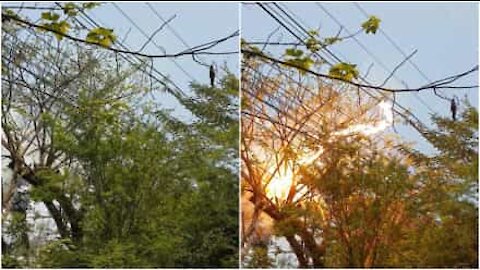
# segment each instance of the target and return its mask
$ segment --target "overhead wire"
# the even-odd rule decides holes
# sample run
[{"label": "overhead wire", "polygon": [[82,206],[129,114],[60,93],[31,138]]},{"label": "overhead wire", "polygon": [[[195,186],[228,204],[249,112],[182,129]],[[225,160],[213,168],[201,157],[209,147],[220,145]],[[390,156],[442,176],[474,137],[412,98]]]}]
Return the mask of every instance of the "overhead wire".
[{"label": "overhead wire", "polygon": [[[138,25],[121,7],[114,2],[110,3],[136,28],[145,38],[149,39],[149,35],[140,27]],[[178,63],[174,58],[169,58],[170,61],[175,64],[176,67],[184,73],[187,77],[193,81],[195,81],[195,78],[179,64]],[[156,48],[160,50],[164,53],[166,53],[166,50],[155,42],[155,40],[151,40],[151,42]],[[168,22],[164,22],[168,27]]]},{"label": "overhead wire", "polygon": [[[387,67],[386,64],[373,53],[354,35],[340,22],[338,18],[336,18],[323,4],[316,2],[314,3],[330,18],[340,27],[345,30],[346,34],[351,36],[355,43],[368,55],[377,63],[380,65],[387,74],[391,74],[397,81],[406,86],[406,83]],[[413,92],[415,98],[431,112],[434,113],[434,110],[419,96],[417,92]],[[407,61],[411,61],[409,56],[404,53],[401,53]]]},{"label": "overhead wire", "polygon": [[[182,98],[187,96],[185,92],[175,83],[165,75],[153,66],[150,67],[151,72],[147,72],[147,68],[142,69],[145,74],[146,74],[159,83],[164,86],[166,91],[174,95],[178,99]],[[99,23],[98,23],[90,16],[84,11],[80,9],[81,17],[93,27],[101,27]],[[132,55],[130,56],[136,60],[133,60],[127,56],[123,55],[124,54],[119,54],[123,59],[132,64],[137,62],[138,60],[140,64],[145,63],[139,56]],[[130,49],[120,41],[120,42],[115,43],[124,49]],[[159,75],[163,80],[160,79],[152,73]],[[169,86],[170,83],[176,91],[173,91],[172,87]]]},{"label": "overhead wire", "polygon": [[[413,126],[418,130],[425,126],[421,121],[408,110],[384,93],[378,92],[382,97],[384,99],[386,99],[392,102],[392,110],[406,120]],[[302,43],[306,43],[299,36],[290,29],[275,16],[272,12],[267,9],[267,7],[260,3],[256,4],[261,7],[265,12],[282,26]],[[362,87],[358,88],[371,97],[378,100],[381,97],[376,96],[368,91]],[[303,26],[299,28],[301,28],[306,34],[312,36]],[[398,107],[404,111],[402,112],[397,110],[394,105]],[[330,51],[328,51],[330,55],[335,55]],[[414,118],[415,121],[409,118],[409,116]],[[336,59],[341,59],[335,56]],[[296,23],[298,26],[299,24],[297,21]]]}]

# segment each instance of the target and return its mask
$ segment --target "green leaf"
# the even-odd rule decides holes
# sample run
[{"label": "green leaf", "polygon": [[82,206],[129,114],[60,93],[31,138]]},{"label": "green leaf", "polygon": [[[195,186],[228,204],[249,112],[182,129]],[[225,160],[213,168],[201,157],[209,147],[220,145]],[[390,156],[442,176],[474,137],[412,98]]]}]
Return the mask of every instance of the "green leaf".
[{"label": "green leaf", "polygon": [[358,78],[359,73],[357,69],[355,64],[351,64],[343,62],[341,62],[331,67],[330,72],[329,70],[329,75],[333,77],[338,78],[349,81],[353,80]]},{"label": "green leaf", "polygon": [[94,2],[85,2],[87,3],[82,3],[82,7],[85,9],[92,9],[100,5],[102,3]]},{"label": "green leaf", "polygon": [[87,35],[86,40],[86,41],[91,43],[95,43],[100,45],[104,47],[109,47],[111,46],[114,41],[115,43],[116,37],[114,33],[113,34],[113,29],[109,29],[101,27],[100,27],[92,29]]},{"label": "green leaf", "polygon": [[69,16],[76,16],[78,12],[78,8],[76,4],[69,2],[71,3],[66,3],[63,7],[64,13]]},{"label": "green leaf", "polygon": [[317,30],[311,30],[307,32],[310,34],[308,35],[313,36],[318,36],[319,34]]},{"label": "green leaf", "polygon": [[361,25],[367,34],[371,33],[374,34],[376,33],[379,27],[381,21],[378,17],[374,16],[370,16],[368,20],[366,21]]},{"label": "green leaf", "polygon": [[63,38],[67,33],[70,28],[70,24],[67,21],[63,20],[63,21],[56,23],[58,22],[47,23],[49,24],[43,24],[43,26],[54,32],[54,34],[58,40],[62,40]]},{"label": "green leaf", "polygon": [[[310,57],[305,57],[301,58],[287,59],[286,62],[293,66],[302,68],[303,69],[310,69],[310,68],[314,62]],[[303,70],[299,70],[300,73],[303,74],[306,72]]]},{"label": "green leaf", "polygon": [[299,49],[289,48],[287,49],[286,49],[285,53],[287,56],[298,57],[302,56],[303,55],[303,51]]},{"label": "green leaf", "polygon": [[323,43],[328,46],[329,45],[335,44],[336,43],[342,40],[341,38],[335,37],[328,37],[330,38],[325,38]]},{"label": "green leaf", "polygon": [[60,15],[54,12],[50,12],[52,11],[48,12],[45,12],[41,13],[41,18],[45,20],[54,21],[54,22],[58,20],[60,17]]},{"label": "green leaf", "polygon": [[[57,24],[59,25],[57,26],[60,33],[61,32],[62,34],[66,34],[70,28],[70,24],[64,20]],[[60,39],[62,38],[56,37]]]},{"label": "green leaf", "polygon": [[2,12],[3,12],[8,16],[16,18],[20,18],[19,17],[13,10],[9,9],[5,9],[3,10],[2,8]]},{"label": "green leaf", "polygon": [[319,51],[321,47],[317,39],[313,38],[308,38],[305,43],[306,43],[307,50],[308,49],[313,52]]}]

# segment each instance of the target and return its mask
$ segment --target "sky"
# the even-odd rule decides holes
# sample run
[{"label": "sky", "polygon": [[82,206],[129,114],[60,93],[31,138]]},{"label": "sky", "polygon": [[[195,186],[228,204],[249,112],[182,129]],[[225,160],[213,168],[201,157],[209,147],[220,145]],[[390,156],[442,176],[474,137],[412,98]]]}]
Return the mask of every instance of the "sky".
[{"label": "sky", "polygon": [[[412,59],[428,79],[425,79],[409,62],[402,66],[386,86],[394,88],[403,87],[405,82],[409,87],[421,86],[427,82],[465,71],[478,64],[478,3],[366,3],[360,2],[360,6],[365,11],[382,19],[380,29],[390,37],[406,55],[418,50]],[[226,36],[241,28],[241,36],[247,40],[263,40],[279,25],[257,6],[252,3],[242,6],[240,15],[239,3],[232,2],[188,3],[162,3],[156,2],[149,5],[165,20],[174,17],[168,26],[174,29],[189,46],[193,46]],[[140,49],[147,39],[135,26],[133,22],[149,36],[163,23],[146,3],[128,2],[105,3],[87,13],[102,26],[112,28],[123,43],[134,51]],[[343,42],[331,48],[334,53],[347,61],[357,64],[362,74],[373,64],[368,79],[375,84],[380,82],[405,58],[381,32],[374,35],[361,35],[357,38],[377,59],[368,54],[352,39]],[[188,94],[189,84],[194,80],[208,85],[208,68],[193,61],[190,56],[173,59],[155,59],[154,67],[167,76]],[[280,4],[297,17],[308,30],[320,27],[320,35],[327,36],[335,35],[339,29],[339,25],[316,3],[305,3],[289,2]],[[430,90],[416,93],[397,94],[397,101],[412,112],[426,124],[430,124],[430,117],[432,113],[448,115],[450,103],[437,97]],[[323,3],[319,4],[350,32],[355,32],[366,18],[353,2],[335,3]],[[168,53],[175,53],[187,48],[167,26],[153,37],[153,41]],[[226,65],[228,69],[238,75],[239,67],[239,57],[235,55],[206,56],[199,57],[203,63],[216,65],[217,70]],[[173,115],[185,119],[191,119],[191,114],[186,110],[168,93],[160,93],[156,96],[165,108],[173,109]],[[417,142],[417,148],[427,151],[432,151],[428,144],[410,127],[397,125],[396,128],[403,137]],[[462,98],[466,95],[471,104],[478,107],[478,89],[460,90],[443,91],[445,96]],[[230,51],[239,49],[239,38],[233,38],[212,51]],[[151,42],[142,52],[153,54],[164,53]],[[460,82],[464,85],[478,84],[478,72]],[[285,41],[294,41],[294,37],[284,30],[280,30],[277,34],[282,35]],[[122,11],[132,19],[133,23],[125,17]]]},{"label": "sky", "polygon": [[[429,80],[435,80],[466,71],[478,64],[478,3],[394,3],[384,2],[382,3],[359,3],[360,7],[370,15],[375,15],[381,19],[380,28],[408,55],[416,49],[417,53],[413,56],[412,60]],[[377,58],[375,60],[368,54],[352,39],[343,42],[331,48],[334,53],[349,62],[357,64],[361,74],[364,74],[370,65],[374,64],[367,78],[374,83],[381,83],[388,75],[404,58],[380,31],[375,35],[360,34],[357,39]],[[295,15],[298,21],[310,30],[320,28],[320,36],[334,36],[340,27],[317,3],[304,3],[290,2],[279,4],[286,10]],[[433,113],[449,115],[450,103],[434,95],[430,90],[417,93],[405,93],[397,95],[397,101],[412,112],[426,124],[431,125],[430,116]],[[278,23],[256,5],[250,4],[242,6],[241,16],[242,20],[242,38],[247,40],[264,41],[268,35],[278,27]],[[324,3],[320,4],[346,29],[353,33],[358,30],[367,17],[351,2],[335,3]],[[386,87],[397,88],[403,87],[402,81],[412,88],[423,85],[429,82],[407,62],[395,73],[398,78],[390,80]],[[434,151],[412,127],[396,126],[400,135],[410,141],[415,142],[418,149],[428,152]],[[442,91],[447,98],[455,95],[462,99],[466,94],[470,103],[478,108],[478,89],[462,90],[464,89]],[[460,85],[478,85],[478,72],[461,81]],[[282,41],[296,41],[294,37],[282,28],[276,33],[276,37],[282,35]],[[380,64],[386,65],[388,73]]]},{"label": "sky", "polygon": [[[419,50],[412,59],[429,79],[434,80],[465,71],[478,64],[478,3],[394,3],[384,2],[382,3],[360,3],[361,7],[369,14],[375,15],[382,20],[380,28],[407,54]],[[165,19],[176,16],[169,25],[191,46],[200,44],[223,37],[239,29],[239,18],[241,21],[241,37],[247,40],[263,40],[279,25],[255,5],[243,5],[239,11],[239,3],[160,3],[150,3],[156,11]],[[147,39],[117,8],[114,4],[106,3],[90,11],[89,15],[102,26],[112,28],[120,39],[125,38],[124,43],[134,51],[139,49]],[[192,80],[190,76],[200,83],[209,84],[208,67],[197,64],[189,57],[181,57],[174,60],[190,75],[186,74],[169,59],[159,59],[154,62],[155,68],[167,75],[181,88],[187,91]],[[398,95],[398,102],[409,109],[425,123],[429,123],[429,117],[433,112],[449,116],[449,104],[429,91],[423,91],[417,95],[412,93]],[[303,3],[291,2],[282,4],[299,17],[301,22],[310,29],[320,27],[320,35],[333,36],[340,28],[316,3]],[[351,39],[336,46],[332,47],[332,51],[350,62],[357,64],[363,74],[372,62],[375,63],[368,78],[374,82],[380,82],[389,74]],[[359,35],[359,41],[391,70],[404,58],[389,42],[383,34],[379,33],[375,35]],[[145,3],[115,3],[149,36],[163,23]],[[353,3],[322,3],[323,7],[351,32],[356,31],[366,18]],[[411,87],[421,86],[427,82],[411,65],[407,64],[400,68],[396,74],[399,80],[391,80],[387,86],[394,88],[403,86],[401,81],[405,82]],[[169,53],[174,53],[187,48],[167,27],[152,39]],[[239,55],[199,57],[207,64],[214,64],[219,68],[225,64],[231,72],[238,74],[239,68]],[[170,94],[159,94],[158,98],[165,108],[174,108],[173,114],[181,118],[188,119],[190,114],[180,106]],[[432,151],[416,132],[407,127],[398,127],[399,132],[407,139],[418,142],[417,148],[427,151]],[[461,98],[466,95],[471,104],[478,108],[478,89],[472,90],[454,90],[444,91],[445,95],[450,97],[454,94]],[[239,40],[235,38],[212,51],[229,51],[239,49]],[[460,82],[465,85],[478,84],[478,73]],[[143,52],[155,54],[164,53],[153,44],[149,44]],[[283,35],[285,40],[295,40],[284,30]]]},{"label": "sky", "polygon": [[[165,3],[153,2],[149,4],[165,21],[175,16],[169,24],[190,47],[198,45],[227,36],[239,29],[238,21],[239,11],[237,3]],[[147,39],[121,12],[118,7],[126,14],[149,36],[162,25],[162,21],[147,4],[138,2],[128,3],[118,2],[114,4],[106,3],[90,11],[89,15],[103,26],[112,28],[118,36],[126,39],[123,43],[133,50],[139,50]],[[189,56],[173,59],[158,59],[154,61],[155,68],[166,75],[182,89],[188,93],[189,86],[193,78],[197,82],[209,85],[209,72],[208,68],[197,63]],[[167,53],[175,53],[187,49],[183,43],[166,27],[152,39],[156,44],[164,48]],[[218,72],[225,64],[231,72],[238,75],[239,65],[238,55],[205,56],[200,56],[199,59],[206,64],[215,64]],[[165,108],[173,109],[173,115],[185,119],[191,118],[191,114],[186,110],[168,93],[157,95]],[[236,37],[212,49],[211,51],[234,51],[239,49],[239,38]],[[151,42],[142,52],[152,54],[159,54],[164,53]],[[177,67],[174,61],[176,61],[181,68]],[[183,68],[187,74],[180,69]]]},{"label": "sky", "polygon": [[[155,35],[152,40],[141,52],[148,54],[179,53],[187,48],[177,35],[190,47],[202,44],[228,36],[239,29],[239,4],[234,2],[230,3],[171,3],[153,2],[148,4],[144,2],[116,3],[106,2],[91,10],[87,11],[87,15],[102,27],[113,29],[118,39],[132,51],[138,51],[152,34],[163,24],[162,19],[166,21],[173,17],[169,24]],[[185,92],[189,94],[189,86],[192,81],[209,85],[209,67],[201,65],[193,61],[190,55],[171,59],[154,59],[154,67],[172,81]],[[225,64],[229,71],[238,75],[239,67],[239,59],[237,54],[230,55],[214,55],[198,56],[199,60],[207,65],[214,64],[219,74]],[[192,114],[180,105],[174,97],[167,93],[156,93],[156,97],[165,109],[173,109],[172,114],[183,120],[191,120]],[[239,51],[239,37],[235,37],[209,50],[214,52]],[[21,13],[34,20],[40,17],[40,13],[37,9],[33,11],[25,9]],[[56,5],[52,2],[46,3],[35,3],[31,2],[24,5],[36,5],[40,7],[51,7]],[[1,6],[20,6],[18,2],[4,2]],[[88,27],[92,28],[83,16],[78,16],[79,20]],[[177,36],[173,33],[171,27],[176,32]],[[112,46],[119,48],[116,43]],[[156,11],[161,18],[157,17]],[[145,32],[146,38],[141,31]]]},{"label": "sky", "polygon": [[[239,3],[159,3],[150,3],[154,10],[158,12],[163,19],[167,20],[175,16],[169,24],[186,43],[191,47],[227,36],[239,29]],[[134,52],[140,49],[147,39],[112,3],[105,3],[87,13],[90,17],[103,27],[112,28],[121,41]],[[189,56],[174,59],[185,72],[183,71],[170,59],[158,59],[154,61],[154,67],[169,78],[185,92],[189,94],[189,86],[192,81],[209,85],[209,69],[193,61]],[[119,3],[115,4],[131,18],[133,22],[149,36],[162,25],[162,22],[146,3]],[[153,41],[168,53],[176,53],[188,49],[168,28],[164,29],[154,36]],[[225,65],[232,72],[238,75],[239,67],[239,59],[237,54],[231,55],[209,56],[198,57],[201,61],[209,65],[214,63],[217,67],[217,73]],[[172,114],[183,120],[191,120],[191,114],[186,110],[168,93],[160,93],[155,96],[165,109],[173,109]],[[210,50],[217,52],[238,50],[240,38],[236,37]],[[34,233],[31,237],[37,237],[43,230],[54,227],[52,219],[41,219],[34,222]],[[164,52],[151,43],[141,51],[150,54],[163,54]],[[40,15],[39,11],[23,10],[22,14],[32,20],[36,20]],[[48,212],[42,204],[32,202],[31,207],[37,212],[44,214]],[[2,177],[8,180],[11,176],[10,170],[2,166]],[[25,3],[25,5],[51,6],[55,3]],[[5,2],[1,6],[19,6],[19,3]],[[83,19],[80,20],[88,26]]]}]

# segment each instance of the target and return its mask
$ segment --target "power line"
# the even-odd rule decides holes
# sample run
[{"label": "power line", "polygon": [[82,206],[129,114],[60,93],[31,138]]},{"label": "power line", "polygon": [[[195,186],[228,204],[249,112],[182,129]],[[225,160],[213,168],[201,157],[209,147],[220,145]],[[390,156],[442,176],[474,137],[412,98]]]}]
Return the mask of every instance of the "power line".
[{"label": "power line", "polygon": [[[155,68],[156,67],[152,66],[151,69],[152,72],[147,72],[146,69],[143,69],[144,73],[146,74],[161,84],[166,87],[167,92],[169,92],[173,95],[178,99],[181,99],[182,96],[186,96],[185,92],[177,85],[166,76]],[[82,10],[79,11],[83,14],[84,19],[92,26],[95,27],[100,27],[100,25],[94,20],[85,12]],[[132,64],[135,62],[123,54],[120,54],[121,57],[127,61]],[[166,82],[171,83],[178,92],[172,91],[172,90]],[[121,42],[117,42],[118,45],[123,48],[127,48],[128,50],[128,47]],[[152,73],[156,73],[162,77],[165,81],[160,80],[159,78],[152,74]],[[133,55],[133,59],[134,58],[142,63],[145,63],[137,56]]]},{"label": "power line", "polygon": [[[304,25],[309,28],[311,28],[302,18],[302,17],[296,14],[284,3],[279,3],[279,5],[283,6],[283,8],[291,13],[292,17],[297,18],[295,19]],[[347,58],[340,52],[336,52],[334,53],[332,49],[327,48],[328,45],[323,45],[324,49],[326,49],[328,53],[336,54],[343,58]],[[335,62],[334,60],[333,62]]]},{"label": "power line", "polygon": [[[408,56],[393,39],[381,28],[379,28],[379,31],[393,46],[402,56],[406,58]],[[432,80],[416,65],[414,61],[409,59],[408,61],[417,71],[425,80],[429,84]],[[369,18],[369,16],[367,12],[360,6],[361,5],[353,1],[353,3],[362,14],[367,18]]]},{"label": "power line", "polygon": [[[143,36],[147,38],[147,40],[149,39],[149,35],[144,31],[138,25],[135,21],[131,19],[131,17],[122,10],[116,3],[112,2],[111,4],[132,24]],[[174,63],[183,73],[193,81],[195,81],[195,78],[189,73],[180,65],[178,63],[175,59],[170,58],[170,61]],[[164,48],[159,45],[153,40],[152,41],[152,42],[156,48],[157,48],[166,54],[166,52]],[[168,26],[168,22],[165,21],[166,25]]]},{"label": "power line", "polygon": [[[277,16],[279,16],[278,13],[273,10],[266,9],[268,8],[261,3],[257,3],[260,7],[276,21],[286,30],[296,38],[307,47],[309,47],[308,46],[304,39],[302,38],[292,30],[288,27],[285,24],[285,23],[280,20]],[[276,7],[282,11],[282,12],[297,26],[293,28],[299,27],[296,29],[299,30],[304,33],[309,37],[315,38],[302,26],[280,7],[275,3],[273,3]],[[318,52],[314,52],[315,56],[316,54],[321,60],[330,65],[332,65],[325,57],[321,56]],[[276,13],[278,15],[274,15],[272,12]]]},{"label": "power line", "polygon": [[[358,39],[353,35],[351,33],[348,28],[343,25],[325,6],[320,3],[316,2],[315,4],[329,17],[340,27],[346,31],[348,36],[349,34],[356,43],[360,47],[377,63],[388,73],[386,74],[392,74],[395,79],[404,85],[407,84],[395,74],[395,72],[390,71],[388,67],[384,64],[385,63],[381,60],[373,53]],[[434,110],[417,94],[419,93],[414,92],[414,97],[418,99],[430,112],[434,113]],[[403,54],[406,60],[410,62],[410,58],[405,54]]]},{"label": "power line", "polygon": [[[173,27],[169,24],[166,25],[167,28],[187,49],[191,47],[185,39],[183,39],[181,35],[176,31],[174,27]],[[147,2],[146,4],[153,13],[164,23],[166,23],[166,21],[161,15],[151,4]],[[195,58],[195,55],[192,55],[193,60],[197,62]],[[202,63],[198,63],[205,66],[209,66],[209,65]],[[203,62],[205,61],[201,58],[203,57],[197,57]]]},{"label": "power line", "polygon": [[[294,23],[305,33],[306,33],[308,37],[316,39],[315,38],[315,36],[311,33],[303,26],[296,20],[287,12],[278,4],[274,2],[273,4],[284,14]],[[342,62],[342,60],[333,53],[326,47],[323,47],[322,50],[326,52],[338,62]]]},{"label": "power line", "polygon": [[[423,125],[419,119],[412,114],[405,108],[399,104],[393,99],[392,99],[383,93],[379,91],[378,93],[385,99],[387,99],[393,103],[391,104],[397,105],[397,107],[401,108],[406,113],[403,113],[395,109],[394,105],[392,109],[393,110],[398,114],[408,121],[414,126],[417,127],[415,126],[410,118],[409,120],[407,115],[413,116],[418,123],[416,124],[421,124],[423,127]],[[283,23],[265,7],[260,3],[257,3],[265,12],[273,18],[288,31],[301,42],[305,43],[301,38],[290,29],[287,28],[284,23]],[[358,86],[358,90],[359,89],[368,94],[369,96],[378,100],[380,98],[370,93],[361,86]],[[302,26],[301,28],[308,34],[309,34]],[[330,54],[334,54],[331,51]],[[298,21],[296,24],[299,25]],[[337,58],[339,57],[334,57]]]},{"label": "power line", "polygon": [[[407,55],[395,41],[381,28],[379,28],[379,31],[390,43],[404,58],[407,58]],[[431,83],[432,81],[418,66],[413,60],[413,59],[408,58],[407,62],[414,68],[427,83]],[[368,13],[357,3],[355,2],[353,3],[360,12],[367,18],[369,18],[369,17]],[[432,111],[433,111],[430,106],[426,105],[426,102],[423,101],[419,95],[415,93],[415,95],[421,102],[423,104]],[[434,91],[435,95],[445,99],[445,98],[438,94],[437,93],[435,89]]]}]

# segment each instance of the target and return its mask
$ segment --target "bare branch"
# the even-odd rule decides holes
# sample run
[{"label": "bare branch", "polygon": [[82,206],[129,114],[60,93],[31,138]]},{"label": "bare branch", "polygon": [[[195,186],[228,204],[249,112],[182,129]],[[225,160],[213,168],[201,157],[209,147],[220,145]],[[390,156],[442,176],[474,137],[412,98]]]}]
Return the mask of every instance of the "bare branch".
[{"label": "bare branch", "polygon": [[451,83],[472,73],[478,71],[478,65],[467,71],[462,73],[453,75],[448,77],[420,87],[414,88],[400,88],[394,89],[358,83],[341,78],[319,73],[303,67],[287,62],[271,57],[265,54],[250,50],[246,49],[242,49],[241,52],[249,56],[254,56],[258,57],[263,58],[272,62],[295,68],[302,71],[313,75],[322,78],[334,80],[343,82],[354,86],[388,92],[418,92],[423,90],[434,89],[463,89],[478,88],[478,85],[468,86],[452,86],[447,84]]},{"label": "bare branch", "polygon": [[140,52],[148,45],[155,35],[163,29],[169,23],[177,16],[175,15],[174,15],[165,22],[156,30],[154,31],[144,44],[138,51]]},{"label": "bare branch", "polygon": [[380,86],[381,87],[383,87],[388,81],[388,80],[392,78],[397,70],[405,63],[416,54],[418,50],[415,50],[401,62],[395,67],[389,75]]}]

